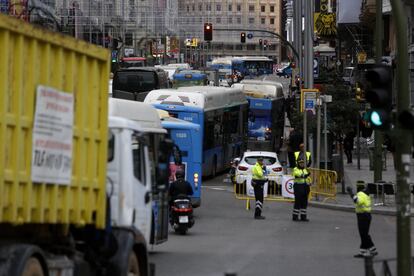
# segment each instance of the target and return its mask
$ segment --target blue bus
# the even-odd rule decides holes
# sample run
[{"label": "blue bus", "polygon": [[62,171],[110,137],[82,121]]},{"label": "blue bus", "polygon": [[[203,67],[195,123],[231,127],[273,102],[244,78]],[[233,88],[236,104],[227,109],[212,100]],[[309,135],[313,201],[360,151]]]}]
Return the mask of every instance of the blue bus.
[{"label": "blue bus", "polygon": [[249,102],[248,125],[248,149],[258,151],[269,151],[278,152],[281,147],[284,130],[285,112],[285,99],[283,91],[283,87],[281,83],[271,81],[251,80],[244,80],[239,84],[235,85],[243,90]]},{"label": "blue bus", "polygon": [[[201,203],[202,169],[202,154],[201,147],[202,139],[199,125],[182,120],[170,117],[168,113],[166,114],[160,113],[161,123],[162,127],[168,131],[168,135],[179,148],[181,152],[182,160],[181,169],[185,170],[185,178],[192,186],[194,194],[191,198],[192,203],[194,207],[199,207]],[[175,172],[179,167],[179,165],[175,165],[175,163],[171,161],[170,166],[171,175],[170,176],[170,182],[175,181]]]},{"label": "blue bus", "polygon": [[247,78],[251,78],[264,75],[268,75],[273,74],[273,60],[267,57],[263,56],[246,56],[244,57],[227,57],[214,59],[210,67],[220,72],[224,72],[226,77],[233,78],[234,75],[241,74],[242,77]]},{"label": "blue bus", "polygon": [[192,70],[184,70],[174,73],[173,78],[173,88],[177,88],[187,86],[202,86],[207,84],[207,75],[201,72],[202,71]]},{"label": "blue bus", "polygon": [[232,159],[239,156],[244,152],[247,142],[247,126],[248,104],[246,98],[241,89],[219,87],[199,86],[192,87],[181,87],[176,90],[170,89],[153,90],[146,97],[145,102],[152,104],[157,108],[168,111],[171,116],[200,125],[200,129],[203,143],[199,146],[202,151],[202,172],[203,176],[214,176],[219,172],[229,167]]}]

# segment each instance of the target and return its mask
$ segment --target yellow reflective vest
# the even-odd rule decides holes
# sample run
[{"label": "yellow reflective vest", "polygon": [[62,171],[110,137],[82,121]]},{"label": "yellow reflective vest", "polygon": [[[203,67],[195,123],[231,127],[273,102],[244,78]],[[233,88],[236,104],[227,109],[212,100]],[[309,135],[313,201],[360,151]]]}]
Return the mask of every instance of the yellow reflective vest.
[{"label": "yellow reflective vest", "polygon": [[354,196],[355,208],[356,213],[370,213],[371,211],[371,197],[362,191],[360,191]]},{"label": "yellow reflective vest", "polygon": [[306,169],[301,169],[297,167],[296,166],[293,170],[294,183],[297,184],[307,184],[309,183],[308,179],[309,171]]},{"label": "yellow reflective vest", "polygon": [[252,169],[252,179],[255,180],[264,180],[265,178],[262,166],[258,163],[256,163],[254,167]]},{"label": "yellow reflective vest", "polygon": [[[306,163],[310,163],[309,162],[311,159],[311,153],[307,151],[306,154]],[[297,162],[300,154],[301,153],[300,151],[296,151],[294,154],[295,158],[296,163]]]}]

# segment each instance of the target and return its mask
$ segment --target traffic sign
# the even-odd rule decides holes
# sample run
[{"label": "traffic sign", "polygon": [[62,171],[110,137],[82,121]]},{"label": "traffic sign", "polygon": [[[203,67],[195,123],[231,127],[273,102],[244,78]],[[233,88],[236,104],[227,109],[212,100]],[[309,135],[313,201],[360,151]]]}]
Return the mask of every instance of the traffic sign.
[{"label": "traffic sign", "polygon": [[313,114],[316,114],[316,106],[317,100],[319,96],[319,90],[317,89],[301,89],[301,112],[307,111],[311,110]]},{"label": "traffic sign", "polygon": [[247,36],[248,39],[252,39],[253,38],[253,34],[252,33],[248,33]]}]

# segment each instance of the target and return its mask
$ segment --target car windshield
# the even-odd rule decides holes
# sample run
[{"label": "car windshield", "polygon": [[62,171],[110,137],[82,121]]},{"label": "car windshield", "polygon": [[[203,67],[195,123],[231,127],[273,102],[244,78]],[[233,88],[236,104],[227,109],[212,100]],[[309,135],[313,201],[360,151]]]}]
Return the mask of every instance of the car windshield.
[{"label": "car windshield", "polygon": [[255,165],[257,161],[258,158],[261,157],[263,158],[263,164],[266,165],[272,165],[276,163],[277,162],[277,158],[273,157],[263,156],[247,156],[249,157],[245,157],[245,162],[249,164],[250,165]]}]

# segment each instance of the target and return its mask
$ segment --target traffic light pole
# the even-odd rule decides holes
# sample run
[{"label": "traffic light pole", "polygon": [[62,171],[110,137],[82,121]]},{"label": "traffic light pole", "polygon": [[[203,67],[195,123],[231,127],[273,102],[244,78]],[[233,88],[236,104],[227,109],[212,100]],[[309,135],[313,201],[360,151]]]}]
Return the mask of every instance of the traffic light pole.
[{"label": "traffic light pole", "polygon": [[[382,147],[384,140],[384,133],[380,130],[375,130],[375,146],[373,159],[374,177],[374,182],[377,182],[382,179],[382,171],[383,167],[382,152],[383,151]],[[382,53],[383,26],[382,13],[382,0],[376,0],[376,22],[375,41],[375,45],[376,63],[379,64],[381,63]]]},{"label": "traffic light pole", "polygon": [[[411,134],[409,130],[402,128],[401,123],[397,120],[394,132],[396,153],[397,169],[397,192],[396,196],[397,208],[397,274],[400,276],[407,276],[411,275],[411,259],[410,212],[410,195],[408,182],[410,175],[410,154],[412,143]],[[391,0],[392,10],[392,14],[395,21],[397,45],[397,117],[401,112],[409,110],[410,99],[408,73],[409,75],[408,59],[407,22],[407,16],[405,12],[403,4],[401,0]]]},{"label": "traffic light pole", "polygon": [[287,46],[291,49],[295,56],[297,61],[299,60],[299,56],[298,53],[291,43],[288,41],[282,36],[277,33],[265,30],[257,29],[236,28],[214,28],[213,31],[228,31],[247,32],[258,32],[267,33],[272,35],[278,38]]}]

